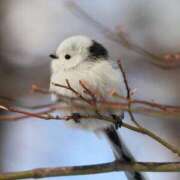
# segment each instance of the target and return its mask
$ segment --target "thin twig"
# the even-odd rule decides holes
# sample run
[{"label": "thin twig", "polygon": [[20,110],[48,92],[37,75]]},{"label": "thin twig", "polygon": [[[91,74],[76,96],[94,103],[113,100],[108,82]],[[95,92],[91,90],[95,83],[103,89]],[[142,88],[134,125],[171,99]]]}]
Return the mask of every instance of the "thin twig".
[{"label": "thin twig", "polygon": [[[163,139],[154,133],[140,125],[135,119],[132,112],[131,107],[131,101],[132,103],[130,89],[126,75],[122,65],[120,61],[118,61],[118,64],[123,76],[124,82],[126,87],[127,95],[128,105],[127,103],[128,108],[127,110],[133,123],[137,126],[137,129],[135,130],[139,130],[136,132],[140,132],[152,138],[170,150],[174,153],[176,153],[179,157],[180,155],[180,150],[176,147],[167,142]],[[84,100],[84,97],[71,87],[71,86],[67,80],[66,79],[67,85],[68,86],[59,85],[57,86],[64,88],[65,88],[73,92],[77,95],[83,100]],[[100,117],[99,115],[97,119],[101,119],[101,118],[105,120],[110,119],[106,117],[101,115]],[[135,103],[140,103],[140,101],[135,101]],[[149,105],[147,102],[146,105]],[[159,107],[162,109],[162,106]],[[133,129],[135,128],[133,127],[132,127]],[[85,100],[87,100],[86,98]],[[151,103],[150,105],[152,105]]]},{"label": "thin twig", "polygon": [[118,61],[118,65],[123,77],[125,86],[126,88],[127,95],[126,98],[128,101],[128,113],[132,122],[138,127],[140,128],[141,127],[139,123],[136,121],[131,109],[131,102],[130,104],[131,98],[131,90],[129,85],[128,82],[126,75],[126,74],[120,60]]},{"label": "thin twig", "polygon": [[[32,117],[32,113],[30,117],[29,112],[28,114],[24,113],[24,115],[1,115],[0,117],[0,121],[18,121],[24,119],[28,119],[26,118]],[[47,114],[54,111],[56,109],[52,108],[50,108],[48,109],[40,112],[36,112],[37,115],[40,115],[44,117],[43,115]],[[19,113],[22,114],[22,113],[23,112]],[[33,116],[34,118],[34,113]]]},{"label": "thin twig", "polygon": [[126,88],[126,92],[127,92],[126,98],[129,99],[131,98],[131,95],[130,90],[131,92],[127,79],[126,74],[120,60],[117,61],[117,62],[120,70],[122,74],[124,82]]},{"label": "thin twig", "polygon": [[179,156],[180,156],[180,149],[179,149],[173,145],[169,143],[165,140],[159,136],[149,130],[145,128],[141,127],[140,128],[138,127],[133,126],[126,123],[122,123],[124,124],[122,126],[134,131],[141,133],[150,137],[161,144],[162,145],[166,147],[167,149],[171,150],[171,151]]},{"label": "thin twig", "polygon": [[[170,150],[174,153],[176,153],[179,157],[180,155],[180,149],[172,145],[165,140],[155,134],[147,129],[142,127],[136,127],[123,122],[122,127],[124,127],[134,131],[139,132],[143,134],[147,135],[155,140]],[[14,112],[26,115],[30,117],[32,117],[47,120],[73,120],[76,118],[72,115],[68,116],[54,116],[50,114],[45,113],[45,114],[32,113],[32,112],[21,110],[14,108],[12,108],[4,106],[0,106],[0,109],[3,109],[7,111]],[[115,123],[114,119],[112,117],[103,115],[99,116],[100,115],[80,115],[79,119],[80,118],[84,120],[95,119],[97,119],[110,122],[113,123]],[[1,117],[0,119],[1,121]]]},{"label": "thin twig", "polygon": [[92,99],[92,100],[95,104],[97,101],[95,94],[95,93],[90,90],[90,88],[86,87],[85,83],[81,80],[80,79],[79,83],[84,90],[85,93],[89,95]]},{"label": "thin twig", "polygon": [[74,93],[74,95],[75,95],[79,98],[85,102],[89,104],[91,104],[91,101],[86,98],[76,90],[73,88],[72,87],[67,79],[66,80],[66,84],[68,85],[63,85],[56,83],[51,83],[54,85],[58,87],[64,88]]},{"label": "thin twig", "polygon": [[[105,100],[101,98],[101,100],[97,100],[97,104],[98,104],[100,108],[101,104],[102,106],[106,106],[108,108],[114,108],[118,109],[119,107],[120,111],[123,107],[123,110],[127,110],[129,108],[125,108],[128,106],[128,103],[132,104],[136,104],[144,106],[143,107],[141,111],[139,108],[138,112],[143,112],[143,111],[145,107],[146,106],[150,107],[152,111],[156,108],[162,111],[158,113],[165,113],[165,115],[166,117],[168,113],[171,114],[176,113],[180,113],[180,106],[175,106],[171,105],[163,104],[158,103],[149,101],[136,99],[132,99],[130,100],[124,97],[120,97],[120,101],[122,98],[123,102],[124,100],[128,102],[127,103],[119,102],[115,102],[105,101]],[[43,94],[56,94],[56,93],[50,91],[46,89],[44,89],[35,85],[36,87],[37,88],[32,90]],[[75,101],[77,100],[81,100],[78,97],[72,98],[63,95],[57,94],[60,98],[65,99],[70,99]],[[97,92],[98,95],[101,95],[99,94],[101,93]],[[144,112],[148,113],[147,110]],[[96,93],[95,91],[94,93]],[[133,109],[132,110],[133,112]]]},{"label": "thin twig", "polygon": [[[134,116],[131,110],[131,103],[128,104],[129,109],[128,112],[130,116],[130,118],[134,124],[138,127],[138,131],[139,130],[144,134],[152,138],[169,149],[173,152],[177,154],[179,155],[177,156],[180,156],[180,152],[177,148],[170,144],[160,137],[146,128],[145,128],[142,126],[136,121]],[[131,102],[131,97],[130,89],[126,75],[126,74],[120,61],[118,61],[119,69],[121,70],[124,81],[125,86],[126,86],[127,95],[127,99],[130,100],[129,102]]]}]

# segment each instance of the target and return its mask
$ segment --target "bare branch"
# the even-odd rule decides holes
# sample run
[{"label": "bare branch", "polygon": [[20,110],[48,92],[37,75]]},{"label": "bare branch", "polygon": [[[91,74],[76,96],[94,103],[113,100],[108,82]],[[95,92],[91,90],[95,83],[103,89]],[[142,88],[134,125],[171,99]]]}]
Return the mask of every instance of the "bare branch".
[{"label": "bare branch", "polygon": [[121,70],[122,75],[124,80],[124,83],[126,88],[127,94],[126,98],[129,99],[131,98],[130,89],[127,79],[126,74],[120,60],[117,61],[119,62],[117,62],[120,70]]},{"label": "bare branch", "polygon": [[129,85],[128,82],[126,75],[126,74],[120,61],[119,59],[118,64],[118,65],[123,77],[125,86],[126,88],[127,95],[126,97],[128,101],[128,113],[132,122],[138,127],[141,128],[140,124],[136,121],[131,109],[131,104],[132,106],[131,99],[132,99],[131,96],[131,92],[130,92],[131,90]]},{"label": "bare branch", "polygon": [[[180,156],[180,150],[179,148],[172,145],[165,140],[158,136],[154,133],[147,129],[141,126],[135,127],[126,123],[123,122],[121,126],[129,129],[146,135],[152,138],[179,156]],[[34,113],[27,111],[22,110],[15,108],[8,107],[4,106],[0,106],[0,108],[10,112],[14,112],[26,115],[27,116],[41,119],[48,120],[75,120],[76,117],[72,116],[74,115],[66,116],[54,116],[50,114],[46,113],[42,114],[43,113]],[[115,123],[115,120],[110,116],[100,115],[96,114],[94,115],[80,115],[80,118],[84,120],[95,119],[106,121],[113,123]],[[4,120],[2,119],[0,118],[0,120]],[[12,120],[11,118],[10,120]]]},{"label": "bare branch", "polygon": [[16,172],[2,173],[0,175],[0,180],[12,180],[16,179],[41,178],[50,177],[65,176],[80,175],[84,175],[101,173],[119,171],[128,171],[157,172],[176,172],[180,171],[180,162],[165,162],[161,163],[151,162],[140,162],[130,163],[113,161],[113,162],[99,164],[89,165],[80,166],[62,167],[43,168],[39,168],[30,170]]},{"label": "bare branch", "polygon": [[[106,101],[102,98],[99,99],[101,100],[97,100],[98,108],[111,108],[127,111],[128,109],[128,103],[132,104],[133,105],[140,105],[143,107],[133,108],[132,106],[131,111],[134,112],[143,113],[155,116],[157,113],[157,116],[161,116],[159,115],[166,117],[169,115],[170,116],[176,117],[180,117],[180,106],[175,106],[163,104],[158,103],[144,100],[134,99],[128,99],[125,97],[123,97],[119,96],[119,102],[113,103],[115,102]],[[36,92],[38,92],[44,94],[57,94],[46,89],[41,88],[36,85],[36,89],[32,89]],[[71,99],[73,101],[80,100],[78,97],[72,98],[58,94],[56,95],[60,97],[59,98],[63,100],[67,99]],[[99,96],[101,96],[99,92],[97,92],[91,91]],[[123,102],[120,101],[122,100]]]},{"label": "bare branch", "polygon": [[66,80],[66,84],[68,85],[64,86],[66,85],[62,85],[57,83],[51,83],[54,85],[58,87],[64,88],[74,93],[74,95],[75,95],[82,100],[88,104],[91,104],[91,101],[86,98],[76,90],[73,88],[72,87],[67,79]]},{"label": "bare branch", "polygon": [[128,112],[130,116],[131,121],[138,127],[138,131],[139,130],[144,134],[152,138],[169,149],[173,152],[179,155],[177,156],[180,156],[180,150],[175,147],[167,142],[165,140],[158,136],[154,133],[147,129],[142,126],[136,121],[131,109],[131,107],[132,103],[130,103],[131,101],[131,96],[130,89],[126,75],[126,74],[120,61],[118,61],[118,64],[123,76],[124,82],[126,87],[127,95],[127,99],[130,100],[128,106],[129,107]]}]

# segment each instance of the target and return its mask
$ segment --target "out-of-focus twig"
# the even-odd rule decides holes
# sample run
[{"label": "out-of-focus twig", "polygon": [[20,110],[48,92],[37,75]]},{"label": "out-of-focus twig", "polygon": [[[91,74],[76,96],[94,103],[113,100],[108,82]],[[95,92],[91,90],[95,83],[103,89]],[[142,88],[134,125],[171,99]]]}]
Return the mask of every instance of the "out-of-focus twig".
[{"label": "out-of-focus twig", "polygon": [[169,67],[178,67],[180,64],[180,53],[167,53],[163,55],[164,61],[167,62],[165,63],[169,65]]},{"label": "out-of-focus twig", "polygon": [[151,62],[164,68],[177,68],[180,64],[178,59],[178,61],[175,59],[167,60],[166,56],[164,56],[158,55],[145,49],[137,44],[133,42],[129,39],[126,36],[123,31],[118,31],[117,33],[113,32],[109,29],[103,25],[103,24],[96,20],[92,17],[85,11],[75,2],[71,2],[73,1],[66,3],[66,5],[70,10],[73,14],[81,18],[83,18],[94,26],[98,28],[102,33],[112,40],[118,43],[123,46],[123,47],[133,51],[146,57],[149,57],[145,59],[152,61]]}]

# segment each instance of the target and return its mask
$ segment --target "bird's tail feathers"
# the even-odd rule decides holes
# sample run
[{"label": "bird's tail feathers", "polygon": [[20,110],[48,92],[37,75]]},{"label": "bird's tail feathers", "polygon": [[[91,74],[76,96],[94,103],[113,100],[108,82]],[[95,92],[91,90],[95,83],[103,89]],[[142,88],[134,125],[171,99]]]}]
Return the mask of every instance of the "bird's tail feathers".
[{"label": "bird's tail feathers", "polygon": [[[111,144],[113,151],[114,154],[116,159],[119,160],[127,162],[134,162],[135,160],[131,153],[129,152],[127,148],[122,141],[120,136],[117,133],[117,132],[114,127],[110,127],[104,130],[104,131],[107,137]],[[127,176],[128,180],[146,180],[146,179],[141,173],[137,172],[131,172],[127,171],[129,172],[125,172],[126,176]]]}]

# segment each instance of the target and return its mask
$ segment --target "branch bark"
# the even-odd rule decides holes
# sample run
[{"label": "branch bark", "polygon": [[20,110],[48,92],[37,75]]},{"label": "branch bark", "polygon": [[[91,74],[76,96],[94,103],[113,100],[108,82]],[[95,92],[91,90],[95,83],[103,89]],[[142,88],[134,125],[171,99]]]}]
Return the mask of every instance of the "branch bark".
[{"label": "branch bark", "polygon": [[152,172],[180,172],[180,162],[166,162],[162,163],[150,162],[139,162],[129,163],[113,161],[108,163],[90,165],[80,166],[62,167],[44,168],[40,168],[29,170],[16,172],[2,173],[0,175],[0,180],[11,180],[18,179],[39,178],[50,177],[61,176],[82,175],[110,172],[121,171],[131,171]]}]

